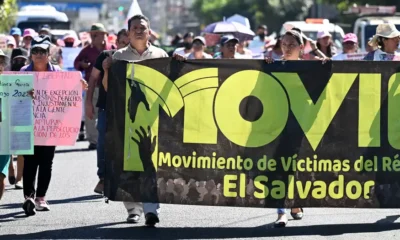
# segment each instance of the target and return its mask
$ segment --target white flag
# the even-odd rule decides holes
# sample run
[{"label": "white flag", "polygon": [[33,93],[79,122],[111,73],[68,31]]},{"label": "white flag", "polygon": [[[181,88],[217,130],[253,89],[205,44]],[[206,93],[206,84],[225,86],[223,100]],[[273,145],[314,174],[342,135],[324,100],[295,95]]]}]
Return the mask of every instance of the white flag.
[{"label": "white flag", "polygon": [[129,30],[128,27],[128,20],[135,15],[139,15],[137,14],[143,15],[143,14],[139,5],[137,1],[138,0],[133,0],[133,1],[129,9],[125,22],[124,27],[125,25],[125,29]]}]

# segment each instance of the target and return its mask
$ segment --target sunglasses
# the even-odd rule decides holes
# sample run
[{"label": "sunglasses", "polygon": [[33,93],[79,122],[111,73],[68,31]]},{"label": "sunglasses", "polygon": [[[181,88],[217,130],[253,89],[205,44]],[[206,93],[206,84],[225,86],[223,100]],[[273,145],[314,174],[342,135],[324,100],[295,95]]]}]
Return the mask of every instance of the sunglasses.
[{"label": "sunglasses", "polygon": [[20,58],[15,58],[11,61],[15,64],[19,64],[26,63],[27,60],[24,58],[22,58],[18,57]]},{"label": "sunglasses", "polygon": [[31,52],[32,55],[40,55],[38,54],[42,55],[46,55],[47,54],[47,50],[41,49],[32,49]]}]

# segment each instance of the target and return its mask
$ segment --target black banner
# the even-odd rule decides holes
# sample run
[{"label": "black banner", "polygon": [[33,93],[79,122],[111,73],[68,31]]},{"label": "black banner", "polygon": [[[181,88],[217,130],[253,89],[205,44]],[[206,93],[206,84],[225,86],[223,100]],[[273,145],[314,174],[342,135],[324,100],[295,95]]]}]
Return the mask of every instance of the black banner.
[{"label": "black banner", "polygon": [[110,200],[180,204],[252,207],[328,207],[393,208],[400,207],[400,163],[398,151],[400,147],[400,79],[397,62],[376,62],[340,61],[323,64],[316,61],[277,62],[268,64],[261,60],[209,60],[178,62],[172,59],[153,59],[134,64],[118,61],[113,63],[109,81],[107,106],[106,161],[105,194]]}]

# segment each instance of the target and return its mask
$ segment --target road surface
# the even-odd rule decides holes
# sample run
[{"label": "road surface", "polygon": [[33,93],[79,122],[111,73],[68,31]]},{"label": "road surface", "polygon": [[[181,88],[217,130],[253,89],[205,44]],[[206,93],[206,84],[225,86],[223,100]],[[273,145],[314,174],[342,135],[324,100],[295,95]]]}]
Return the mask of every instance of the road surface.
[{"label": "road surface", "polygon": [[53,176],[47,198],[52,210],[48,212],[38,212],[35,216],[26,218],[22,209],[23,195],[22,190],[15,190],[10,186],[6,186],[6,191],[0,204],[0,239],[336,239],[400,239],[400,209],[338,209],[306,208],[304,220],[298,221],[289,221],[287,228],[277,229],[273,228],[273,223],[276,218],[276,213],[274,209],[261,209],[218,207],[162,205],[160,219],[161,223],[155,228],[144,228],[144,217],[139,224],[127,224],[125,220],[127,215],[122,203],[118,202],[105,203],[104,199],[92,192],[97,182],[96,170],[96,151],[87,151],[88,142],[79,142],[73,147],[58,147],[53,168]]}]

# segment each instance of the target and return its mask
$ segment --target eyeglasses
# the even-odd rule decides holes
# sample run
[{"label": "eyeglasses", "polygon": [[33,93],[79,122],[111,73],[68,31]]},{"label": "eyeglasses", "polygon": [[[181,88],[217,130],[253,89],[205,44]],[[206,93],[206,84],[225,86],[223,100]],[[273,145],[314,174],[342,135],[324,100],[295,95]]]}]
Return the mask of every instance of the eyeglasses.
[{"label": "eyeglasses", "polygon": [[47,51],[43,49],[32,49],[31,52],[32,55],[46,55],[47,53]]}]

